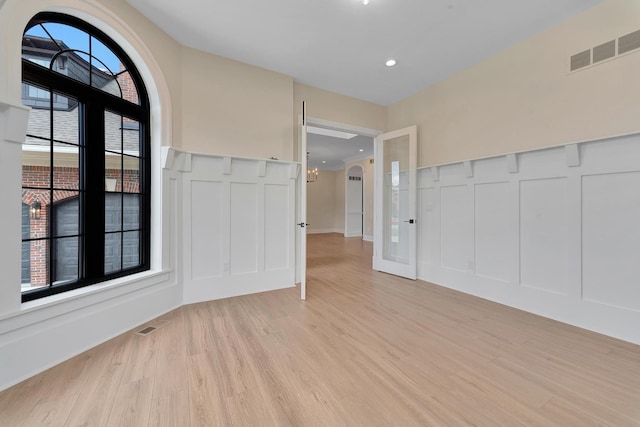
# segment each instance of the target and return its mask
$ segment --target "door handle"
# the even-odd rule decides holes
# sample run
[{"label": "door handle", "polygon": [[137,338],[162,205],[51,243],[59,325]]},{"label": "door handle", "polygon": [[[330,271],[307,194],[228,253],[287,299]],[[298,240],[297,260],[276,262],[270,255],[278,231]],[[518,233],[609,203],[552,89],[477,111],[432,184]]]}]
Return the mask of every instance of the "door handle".
[{"label": "door handle", "polygon": [[411,219],[403,221],[404,222],[412,224],[416,222],[414,219]]},{"label": "door handle", "polygon": [[298,224],[297,225],[303,228],[306,226],[308,226],[311,224],[302,222]]}]

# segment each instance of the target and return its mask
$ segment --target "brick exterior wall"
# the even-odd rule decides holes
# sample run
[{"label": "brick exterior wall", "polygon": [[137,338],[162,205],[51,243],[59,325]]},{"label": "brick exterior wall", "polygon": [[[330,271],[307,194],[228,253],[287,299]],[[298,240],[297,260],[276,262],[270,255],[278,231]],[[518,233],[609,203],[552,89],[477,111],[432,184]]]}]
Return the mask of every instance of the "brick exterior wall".
[{"label": "brick exterior wall", "polygon": [[[23,189],[22,196],[22,203],[30,206],[35,202],[40,202],[41,206],[40,219],[30,218],[30,238],[44,238],[49,236],[50,225],[50,205],[78,196],[78,187],[78,168],[62,167],[54,167],[54,175],[55,187],[62,188],[66,190],[54,190],[51,202],[48,189]],[[46,286],[49,282],[49,270],[48,266],[49,246],[49,240],[31,241],[30,255],[31,287]],[[105,177],[116,180],[115,192],[123,191],[133,193],[138,193],[140,189],[139,170],[123,170],[123,179],[120,179],[120,169],[108,169]],[[48,187],[50,180],[50,167],[23,165],[22,183],[23,187]]]},{"label": "brick exterior wall", "polygon": [[[139,104],[139,98],[137,89],[133,81],[129,72],[128,71],[118,75],[117,79],[121,89],[123,98],[135,104]],[[124,66],[121,62],[120,67],[120,71],[124,71]]]}]

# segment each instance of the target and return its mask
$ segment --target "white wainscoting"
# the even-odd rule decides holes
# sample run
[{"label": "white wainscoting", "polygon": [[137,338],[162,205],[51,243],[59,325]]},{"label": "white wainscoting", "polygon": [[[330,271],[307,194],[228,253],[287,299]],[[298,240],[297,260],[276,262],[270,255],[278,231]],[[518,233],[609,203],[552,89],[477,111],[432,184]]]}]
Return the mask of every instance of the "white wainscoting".
[{"label": "white wainscoting", "polygon": [[284,162],[197,155],[191,157],[190,170],[185,170],[183,176],[184,246],[184,303],[191,303],[295,286],[295,185],[298,165]]},{"label": "white wainscoting", "polygon": [[640,192],[640,135],[633,135],[428,168],[419,170],[418,201],[418,277],[424,280],[635,343],[640,343]]}]

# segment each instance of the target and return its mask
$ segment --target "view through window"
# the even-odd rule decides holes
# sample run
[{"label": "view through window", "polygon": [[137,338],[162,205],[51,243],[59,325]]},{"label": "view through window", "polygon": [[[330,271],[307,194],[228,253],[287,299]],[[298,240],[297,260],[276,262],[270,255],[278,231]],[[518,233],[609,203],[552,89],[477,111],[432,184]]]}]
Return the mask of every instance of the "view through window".
[{"label": "view through window", "polygon": [[149,269],[150,228],[150,148],[148,131],[149,109],[146,91],[139,74],[124,51],[102,32],[77,18],[55,13],[43,13],[34,17],[26,27],[22,43],[22,62],[23,72],[22,95],[23,103],[31,107],[26,140],[23,146],[22,179],[22,284],[23,302]]}]

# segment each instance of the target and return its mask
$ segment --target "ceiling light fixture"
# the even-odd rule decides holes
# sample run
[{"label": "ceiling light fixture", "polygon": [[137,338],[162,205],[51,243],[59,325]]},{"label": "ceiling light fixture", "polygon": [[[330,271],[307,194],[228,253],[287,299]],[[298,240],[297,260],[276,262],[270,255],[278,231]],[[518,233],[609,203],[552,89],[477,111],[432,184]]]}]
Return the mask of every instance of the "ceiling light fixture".
[{"label": "ceiling light fixture", "polygon": [[[306,182],[309,183],[317,182],[318,178],[318,168],[314,168],[312,169],[308,169],[307,171],[307,175]],[[308,151],[307,153],[307,165],[309,162],[309,157],[310,153]]]},{"label": "ceiling light fixture", "polygon": [[385,64],[387,67],[391,67],[395,66],[397,62],[396,61],[395,59],[388,59],[385,63]]},{"label": "ceiling light fixture", "polygon": [[363,152],[365,150],[363,149],[359,149],[360,152]]},{"label": "ceiling light fixture", "polygon": [[309,183],[317,182],[318,178],[318,168],[313,168],[315,169],[311,169],[307,170],[307,177],[306,182]]},{"label": "ceiling light fixture", "polygon": [[370,1],[368,0],[362,0],[362,4],[364,5],[368,5]]}]

